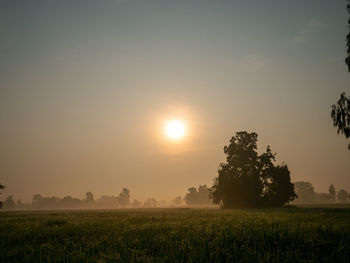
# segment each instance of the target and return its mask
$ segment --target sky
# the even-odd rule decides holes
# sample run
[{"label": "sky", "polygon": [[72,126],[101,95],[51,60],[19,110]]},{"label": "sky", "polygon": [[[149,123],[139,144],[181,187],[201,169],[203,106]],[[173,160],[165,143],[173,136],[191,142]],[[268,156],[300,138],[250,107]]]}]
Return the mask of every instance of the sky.
[{"label": "sky", "polygon": [[[36,1],[0,0],[0,182],[6,186],[0,199],[13,194],[15,199],[30,202],[33,194],[62,197],[68,195],[81,198],[90,190],[97,198],[101,195],[117,195],[124,186],[130,190],[132,199],[144,200],[150,196],[160,200],[169,200],[186,193],[187,188],[204,184],[211,186],[220,162],[225,162],[223,148],[237,131],[258,132],[258,151],[263,152],[268,144],[277,155],[277,163],[286,163],[291,171],[291,181],[310,181],[317,192],[327,192],[330,184],[350,191],[350,154],[345,137],[337,134],[330,117],[331,106],[343,91],[349,93],[350,76],[344,62],[346,54],[347,15],[345,1],[313,0],[230,1],[226,0],[48,0]],[[174,142],[165,135],[165,124],[172,119],[182,120],[186,127],[186,136]]]}]

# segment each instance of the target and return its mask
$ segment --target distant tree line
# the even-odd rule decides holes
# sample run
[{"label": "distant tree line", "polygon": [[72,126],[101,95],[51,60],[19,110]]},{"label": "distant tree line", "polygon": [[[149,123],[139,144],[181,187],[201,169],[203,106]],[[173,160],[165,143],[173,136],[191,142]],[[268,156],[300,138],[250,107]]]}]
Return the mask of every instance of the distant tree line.
[{"label": "distant tree line", "polygon": [[21,210],[28,210],[32,209],[35,210],[68,209],[72,210],[79,209],[110,209],[139,207],[141,207],[141,202],[134,200],[130,203],[130,192],[127,188],[123,188],[119,195],[114,196],[102,195],[100,198],[95,200],[92,192],[87,192],[84,199],[80,199],[69,196],[67,196],[60,198],[54,196],[50,197],[45,197],[40,194],[34,194],[31,203],[22,203],[21,200],[15,201],[12,195],[7,197],[3,204],[3,209],[8,210],[12,210],[16,209]]},{"label": "distant tree line", "polygon": [[209,188],[205,185],[200,185],[198,189],[195,187],[190,187],[184,197],[178,196],[169,202],[165,201],[159,201],[152,197],[148,198],[143,202],[136,200],[131,201],[131,197],[130,192],[127,188],[123,188],[121,192],[117,195],[102,195],[99,199],[95,199],[92,192],[87,192],[84,199],[75,198],[71,196],[66,196],[62,198],[56,197],[55,196],[47,197],[37,194],[33,195],[32,202],[30,203],[24,203],[20,200],[15,201],[13,195],[7,196],[7,197],[3,204],[3,210],[68,210],[91,209],[110,209],[139,208],[175,207],[192,206],[208,206],[213,205],[209,196]]},{"label": "distant tree line", "polygon": [[54,196],[50,197],[45,197],[39,194],[34,194],[31,203],[23,203],[19,200],[15,201],[13,195],[7,196],[7,197],[3,205],[3,210],[65,210],[94,209],[112,209],[135,208],[148,208],[167,207],[200,206],[204,207],[213,205],[209,195],[210,188],[205,185],[200,185],[198,188],[194,187],[190,187],[184,197],[178,196],[169,202],[156,200],[156,198],[148,198],[143,202],[134,199],[132,202],[130,199],[130,192],[127,188],[123,188],[121,193],[115,196],[103,195],[98,199],[95,199],[92,192],[87,192],[84,199],[80,199],[69,196],[67,196],[60,198]]},{"label": "distant tree line", "polygon": [[184,199],[185,203],[189,206],[208,206],[212,205],[212,202],[210,198],[210,188],[207,187],[207,185],[199,185],[198,190],[196,187],[192,187],[188,189],[188,193],[185,195]]},{"label": "distant tree line", "polygon": [[339,189],[338,192],[332,183],[329,187],[328,193],[319,193],[314,191],[314,188],[310,182],[298,181],[294,183],[295,190],[298,197],[292,202],[295,204],[322,204],[341,203],[345,203],[350,202],[350,195],[345,189]]}]

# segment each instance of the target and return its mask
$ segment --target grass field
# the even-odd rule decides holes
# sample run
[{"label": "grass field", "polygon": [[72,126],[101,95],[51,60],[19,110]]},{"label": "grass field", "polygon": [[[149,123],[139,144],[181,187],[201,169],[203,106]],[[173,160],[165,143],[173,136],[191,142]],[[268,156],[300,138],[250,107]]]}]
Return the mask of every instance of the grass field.
[{"label": "grass field", "polygon": [[350,262],[350,207],[306,207],[300,208],[286,207],[281,209],[263,210],[233,210],[227,211],[212,209],[166,209],[102,211],[0,212],[0,262],[7,262]]}]

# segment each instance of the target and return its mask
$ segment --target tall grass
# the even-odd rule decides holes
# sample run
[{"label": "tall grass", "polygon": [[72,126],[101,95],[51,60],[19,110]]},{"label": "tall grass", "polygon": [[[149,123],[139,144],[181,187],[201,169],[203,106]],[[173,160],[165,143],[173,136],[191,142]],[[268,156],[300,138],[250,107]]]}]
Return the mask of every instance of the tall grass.
[{"label": "tall grass", "polygon": [[0,213],[0,262],[7,262],[350,262],[350,208],[283,208],[270,210],[233,210],[227,211],[211,209],[169,209],[147,210],[95,211],[45,212],[14,212]]}]

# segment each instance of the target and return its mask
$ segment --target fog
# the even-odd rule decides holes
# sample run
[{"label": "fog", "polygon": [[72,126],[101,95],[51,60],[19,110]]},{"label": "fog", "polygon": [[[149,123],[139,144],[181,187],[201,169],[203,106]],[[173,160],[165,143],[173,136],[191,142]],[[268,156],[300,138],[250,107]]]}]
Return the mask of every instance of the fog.
[{"label": "fog", "polygon": [[[278,154],[277,161],[288,165],[292,181],[312,182],[315,194],[308,202],[339,202],[326,195],[332,183],[337,190],[350,190],[350,154],[345,137],[338,135],[330,117],[331,106],[343,91],[349,92],[350,75],[344,65],[347,14],[344,1],[272,1],[270,5],[259,1],[140,1],[136,0],[114,1],[71,1],[1,1],[0,9],[0,183],[7,187],[2,192],[0,200],[5,201],[8,196],[13,196],[14,203],[21,199],[24,209],[34,209],[33,195],[40,195],[48,204],[39,209],[113,208],[178,206],[195,205],[196,201],[185,198],[189,188],[204,185],[210,188],[218,172],[219,164],[225,160],[223,148],[235,132],[244,130],[259,133],[259,150],[269,145]],[[186,127],[185,135],[177,140],[167,137],[166,128],[170,120],[181,120]],[[126,206],[120,195],[125,187],[131,193]],[[93,192],[94,202],[86,201],[86,192]],[[198,201],[200,205],[208,205],[207,201]]]},{"label": "fog", "polygon": [[186,207],[214,207],[210,199],[209,192],[209,188],[205,185],[200,185],[198,188],[194,187],[189,188],[187,193],[183,197],[177,196],[172,199],[167,201],[163,200],[158,200],[153,197],[148,198],[144,201],[140,201],[132,198],[130,191],[126,188],[123,188],[119,194],[114,196],[107,195],[103,195],[96,199],[95,198],[93,192],[86,192],[85,198],[81,199],[68,196],[61,198],[54,196],[45,197],[40,194],[34,194],[31,203],[25,203],[18,199],[17,202],[12,195],[7,197],[2,208],[5,210],[66,210],[89,209],[120,209],[157,208],[164,208],[169,207],[173,208]]},{"label": "fog", "polygon": [[[115,195],[103,195],[96,199],[92,192],[86,192],[85,197],[80,199],[69,196],[61,198],[54,196],[45,197],[40,194],[33,195],[32,202],[28,203],[24,203],[19,199],[16,200],[14,196],[7,196],[2,208],[7,211],[20,210],[70,210],[93,209],[141,209],[164,208],[179,208],[194,207],[207,208],[209,207],[216,208],[220,207],[212,202],[210,195],[210,189],[205,185],[200,185],[197,187],[190,187],[183,196],[179,195],[170,200],[159,200],[154,197],[150,197],[145,200],[140,200],[134,199],[128,188],[123,188],[119,194]],[[350,192],[343,189],[336,189],[332,183],[327,192],[323,193],[316,192],[313,187],[312,183],[308,182],[299,181],[294,183],[294,188],[298,197],[288,205],[329,205],[350,203]]]}]

